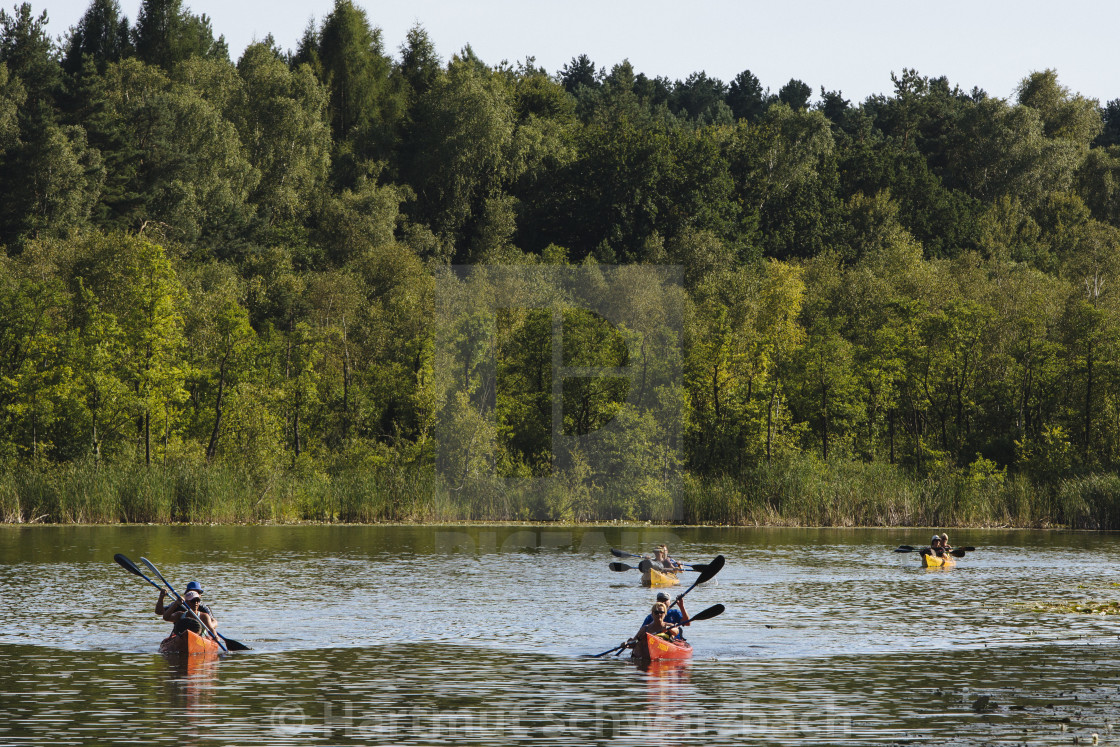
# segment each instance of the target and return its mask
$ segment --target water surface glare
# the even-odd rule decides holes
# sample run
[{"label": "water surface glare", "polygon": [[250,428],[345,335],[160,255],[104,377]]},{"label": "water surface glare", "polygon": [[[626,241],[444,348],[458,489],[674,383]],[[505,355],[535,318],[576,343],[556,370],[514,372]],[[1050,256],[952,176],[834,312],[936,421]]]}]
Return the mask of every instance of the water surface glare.
[{"label": "water surface glare", "polygon": [[[1080,743],[1120,744],[1120,617],[1036,612],[1036,604],[1120,600],[1114,570],[1120,557],[1119,535],[1047,532],[957,532],[953,544],[981,547],[949,570],[920,569],[914,555],[889,552],[897,544],[921,544],[929,530],[779,530],[695,528],[381,527],[0,527],[0,651],[0,744],[573,744],[718,744],[807,742],[821,744],[1065,744]],[[619,643],[636,630],[655,593],[638,585],[638,571],[610,572],[610,547],[641,552],[665,540],[679,559],[703,563],[722,552],[728,563],[715,580],[688,593],[692,613],[721,602],[727,612],[688,629],[696,652],[691,663],[642,671],[619,657],[586,658]],[[151,559],[178,588],[199,579],[224,633],[255,648],[223,658],[160,656],[155,649],[169,627],[152,613],[157,591],[112,562],[116,552]]]}]

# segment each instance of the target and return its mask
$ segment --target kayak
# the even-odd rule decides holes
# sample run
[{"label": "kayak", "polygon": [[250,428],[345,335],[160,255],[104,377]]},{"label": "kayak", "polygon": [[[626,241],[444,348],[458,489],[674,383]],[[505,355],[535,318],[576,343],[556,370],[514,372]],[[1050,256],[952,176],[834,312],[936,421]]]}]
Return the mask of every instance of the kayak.
[{"label": "kayak", "polygon": [[952,567],[956,565],[956,560],[951,556],[938,557],[931,554],[924,554],[920,556],[923,567],[931,568],[932,567]]},{"label": "kayak", "polygon": [[[656,635],[646,633],[646,646],[649,661],[664,660],[677,660],[690,658],[692,654],[692,646],[685,640],[668,641]],[[639,648],[635,647],[632,652],[632,658],[639,659],[647,659],[640,652]]]},{"label": "kayak", "polygon": [[221,648],[213,638],[200,636],[190,630],[186,630],[179,634],[172,634],[162,641],[159,648],[160,653],[199,654],[208,654],[221,653]]},{"label": "kayak", "polygon": [[663,587],[679,585],[680,581],[675,574],[662,572],[652,568],[643,571],[641,582],[642,586],[647,587]]}]

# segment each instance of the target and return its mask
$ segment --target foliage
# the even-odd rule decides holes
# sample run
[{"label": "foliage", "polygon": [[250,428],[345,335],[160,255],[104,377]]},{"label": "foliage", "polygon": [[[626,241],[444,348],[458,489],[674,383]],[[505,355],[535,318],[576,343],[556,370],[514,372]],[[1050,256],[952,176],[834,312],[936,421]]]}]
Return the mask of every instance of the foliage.
[{"label": "foliage", "polygon": [[[365,10],[342,0],[287,54],[268,36],[231,63],[221,34],[179,0],[145,0],[131,25],[115,0],[93,0],[77,25],[58,41],[27,2],[0,13],[0,462],[5,516],[16,520],[206,519],[611,518],[813,522],[992,521],[1119,527],[1113,476],[1120,455],[1120,98],[1101,105],[1063,87],[1055,70],[1031,71],[1008,100],[903,69],[889,93],[854,102],[795,78],[772,91],[747,69],[727,83],[698,71],[679,80],[647,76],[625,59],[603,67],[581,54],[552,75],[532,59],[488,65],[469,47],[442,58],[422,26],[412,28],[394,56]],[[434,292],[452,264],[586,273],[600,318],[570,294],[515,308],[495,279],[444,329],[434,322],[451,302]],[[679,282],[642,284],[640,270],[679,266]],[[658,376],[656,386],[616,375],[622,369]],[[553,381],[555,362],[585,374]],[[687,475],[685,504],[673,500],[680,475]],[[569,449],[553,441],[601,435]],[[450,350],[462,365],[440,368]]]}]

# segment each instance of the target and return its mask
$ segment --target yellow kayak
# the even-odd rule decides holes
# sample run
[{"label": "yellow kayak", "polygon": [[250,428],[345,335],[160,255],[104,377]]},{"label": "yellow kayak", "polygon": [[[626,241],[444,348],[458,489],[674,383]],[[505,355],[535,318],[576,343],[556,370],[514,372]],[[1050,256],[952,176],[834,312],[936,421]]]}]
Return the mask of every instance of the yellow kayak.
[{"label": "yellow kayak", "polygon": [[641,582],[643,587],[664,587],[678,585],[681,583],[675,574],[666,573],[650,568],[643,572]]},{"label": "yellow kayak", "polygon": [[923,567],[952,567],[956,565],[956,559],[948,555],[942,557],[938,557],[931,554],[924,554],[920,556]]}]

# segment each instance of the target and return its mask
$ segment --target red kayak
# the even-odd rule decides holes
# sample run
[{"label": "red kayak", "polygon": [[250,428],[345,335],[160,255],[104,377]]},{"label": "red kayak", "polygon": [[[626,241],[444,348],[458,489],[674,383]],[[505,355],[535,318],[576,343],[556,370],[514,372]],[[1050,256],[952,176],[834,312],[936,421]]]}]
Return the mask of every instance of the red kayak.
[{"label": "red kayak", "polygon": [[[692,646],[687,641],[681,640],[668,641],[656,635],[646,633],[646,647],[649,661],[662,660],[677,660],[690,658],[692,654]],[[639,646],[633,649],[633,658],[646,659],[642,654]]]},{"label": "red kayak", "polygon": [[222,649],[212,637],[201,637],[188,629],[179,634],[172,634],[162,641],[159,648],[160,653],[203,654],[221,653]]}]

